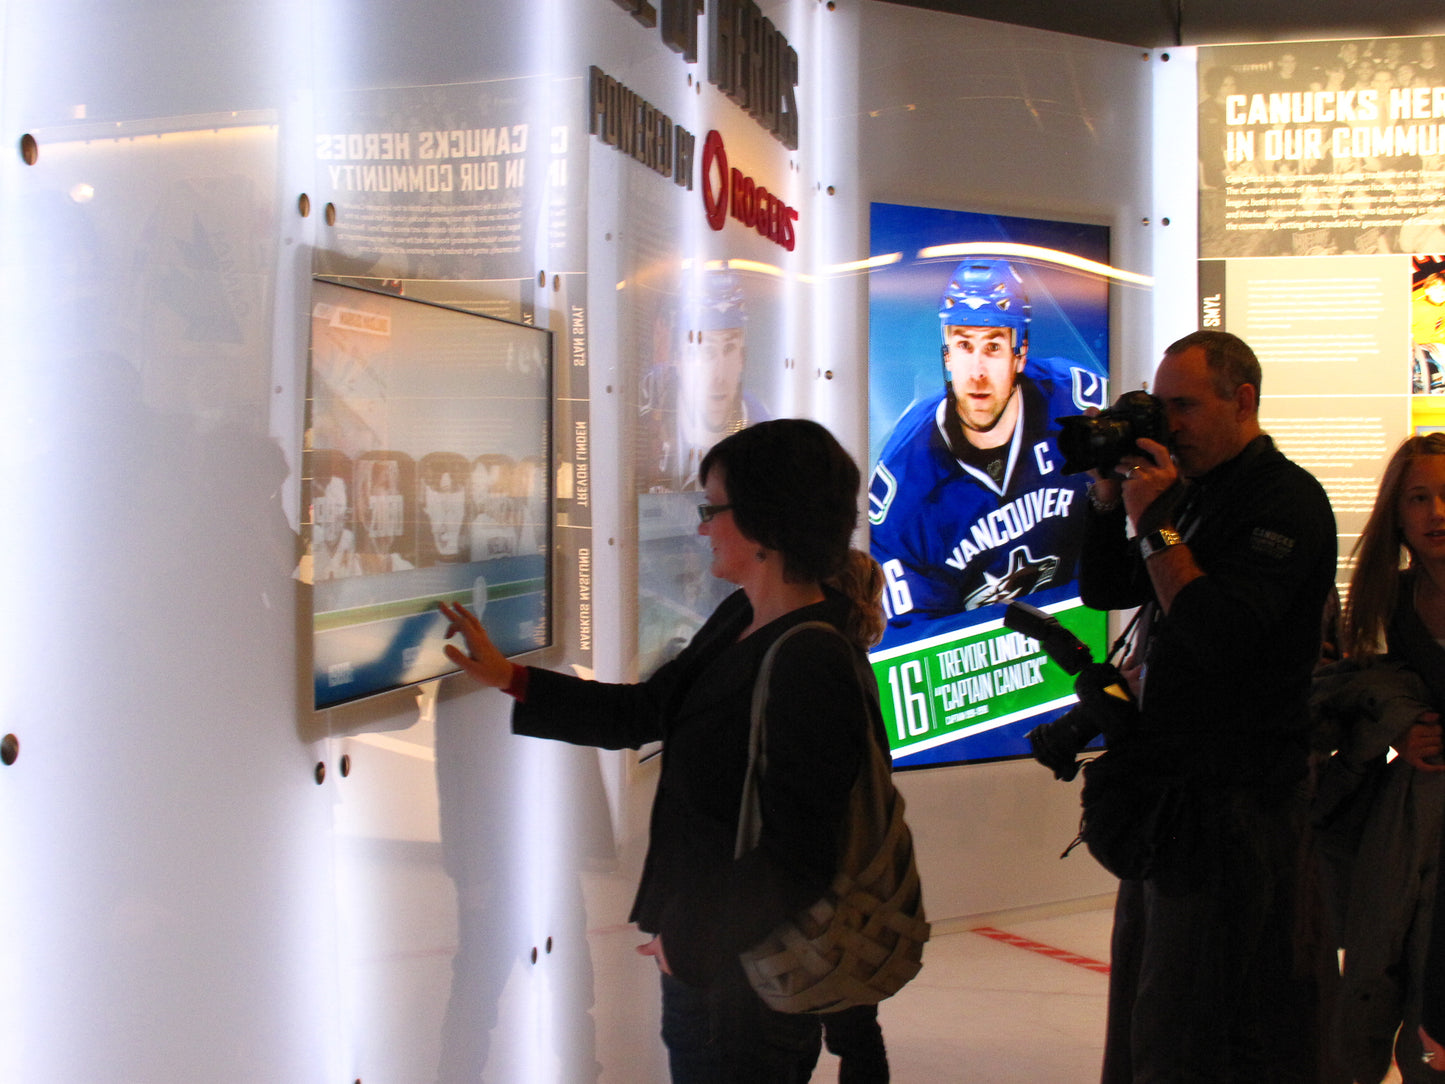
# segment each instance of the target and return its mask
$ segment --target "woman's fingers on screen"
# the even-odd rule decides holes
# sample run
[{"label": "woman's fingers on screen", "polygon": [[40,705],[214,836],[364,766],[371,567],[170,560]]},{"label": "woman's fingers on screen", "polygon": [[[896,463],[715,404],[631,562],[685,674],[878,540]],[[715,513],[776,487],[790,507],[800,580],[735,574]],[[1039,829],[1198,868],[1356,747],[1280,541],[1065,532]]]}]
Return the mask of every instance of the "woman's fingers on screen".
[{"label": "woman's fingers on screen", "polygon": [[483,666],[474,656],[463,651],[456,646],[448,644],[444,649],[446,656],[466,673],[479,682],[490,685],[495,683],[486,680]]},{"label": "woman's fingers on screen", "polygon": [[446,637],[450,637],[459,631],[465,634],[472,628],[477,627],[476,620],[467,608],[460,604],[443,601],[438,604],[439,609],[449,621]]},{"label": "woman's fingers on screen", "polygon": [[504,687],[510,676],[510,666],[503,655],[495,646],[477,617],[463,605],[456,603],[439,602],[439,609],[450,620],[445,638],[460,634],[464,645],[446,644],[443,651],[448,659],[482,684],[494,687]]}]

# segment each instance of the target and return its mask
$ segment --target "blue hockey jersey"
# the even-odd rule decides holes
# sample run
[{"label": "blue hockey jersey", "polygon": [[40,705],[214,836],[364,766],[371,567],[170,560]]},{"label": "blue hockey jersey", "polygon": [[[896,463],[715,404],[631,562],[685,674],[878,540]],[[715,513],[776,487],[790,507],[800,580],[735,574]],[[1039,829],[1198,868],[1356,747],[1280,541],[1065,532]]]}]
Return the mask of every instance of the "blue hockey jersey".
[{"label": "blue hockey jersey", "polygon": [[1061,358],[1029,359],[1018,381],[1022,409],[1009,446],[1001,481],[953,456],[943,430],[946,394],[911,405],[891,432],[869,483],[871,550],[886,575],[885,604],[890,622],[884,645],[929,634],[937,620],[1072,582],[1081,541],[1083,504],[1089,479],[1086,474],[1062,475],[1055,418],[1107,405],[1106,382],[1099,373]]}]

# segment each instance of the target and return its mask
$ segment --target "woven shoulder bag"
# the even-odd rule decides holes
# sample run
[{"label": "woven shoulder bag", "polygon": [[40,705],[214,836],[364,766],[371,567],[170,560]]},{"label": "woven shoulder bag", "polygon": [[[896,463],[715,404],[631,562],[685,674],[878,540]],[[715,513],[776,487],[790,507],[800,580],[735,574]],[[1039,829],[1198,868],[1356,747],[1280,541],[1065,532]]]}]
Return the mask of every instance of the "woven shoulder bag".
[{"label": "woven shoulder bag", "polygon": [[[741,954],[741,962],[753,988],[769,1007],[786,1013],[827,1012],[878,1002],[896,993],[921,970],[923,944],[929,939],[911,834],[904,818],[904,800],[892,783],[889,762],[870,732],[864,737],[867,754],[850,793],[838,871],[829,888],[817,902],[779,925],[764,939]],[[735,853],[739,858],[757,845],[761,828],[759,788],[766,769],[766,708],[770,673],[779,648],[788,637],[806,629],[824,629],[841,637],[835,628],[823,622],[807,622],[791,628],[769,647],[756,680],[752,702],[749,765],[745,780]],[[868,686],[860,685],[860,695],[868,697]]]}]

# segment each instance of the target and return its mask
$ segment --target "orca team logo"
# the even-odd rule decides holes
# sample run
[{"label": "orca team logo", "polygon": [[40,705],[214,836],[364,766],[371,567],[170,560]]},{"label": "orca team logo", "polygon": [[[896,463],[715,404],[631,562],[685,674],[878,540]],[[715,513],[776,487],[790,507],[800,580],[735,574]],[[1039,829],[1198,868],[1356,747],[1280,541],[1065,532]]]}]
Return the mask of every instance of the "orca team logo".
[{"label": "orca team logo", "polygon": [[1051,554],[1035,561],[1026,545],[1010,551],[1008,569],[999,577],[985,571],[983,585],[967,597],[964,608],[971,610],[984,606],[1005,603],[1034,592],[1052,581],[1059,567],[1059,559]]}]

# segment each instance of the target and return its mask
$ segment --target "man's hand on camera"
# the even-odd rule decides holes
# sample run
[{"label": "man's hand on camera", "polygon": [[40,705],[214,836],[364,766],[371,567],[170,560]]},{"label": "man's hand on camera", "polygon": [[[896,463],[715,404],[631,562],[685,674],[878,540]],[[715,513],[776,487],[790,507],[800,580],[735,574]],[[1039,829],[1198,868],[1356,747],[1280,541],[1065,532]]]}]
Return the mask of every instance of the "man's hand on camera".
[{"label": "man's hand on camera", "polygon": [[1156,599],[1165,614],[1169,612],[1178,593],[1187,585],[1204,575],[1189,549],[1175,533],[1161,545],[1149,536],[1174,526],[1173,515],[1186,491],[1178,470],[1165,445],[1141,436],[1136,443],[1143,455],[1122,458],[1118,470],[1124,476],[1123,499],[1127,517],[1141,543],[1148,543],[1148,549],[1141,548]]},{"label": "man's hand on camera", "polygon": [[1107,512],[1115,510],[1122,502],[1122,489],[1120,479],[1113,475],[1103,476],[1095,469],[1087,472],[1092,480],[1088,492],[1090,502],[1098,512]]},{"label": "man's hand on camera", "polygon": [[1142,436],[1136,444],[1145,455],[1123,457],[1116,469],[1123,479],[1123,498],[1129,521],[1138,530],[1145,513],[1158,498],[1173,488],[1179,479],[1178,470],[1164,445]]},{"label": "man's hand on camera", "polygon": [[[1091,481],[1089,488],[1090,501],[1098,511],[1114,510],[1122,500],[1121,479],[1113,472],[1105,474],[1097,469],[1091,469],[1086,472]],[[1096,407],[1088,407],[1083,412],[1086,417],[1096,417],[1101,411]]]}]

